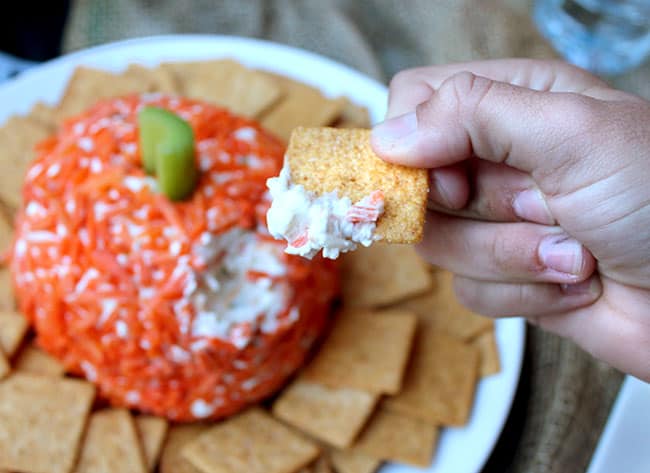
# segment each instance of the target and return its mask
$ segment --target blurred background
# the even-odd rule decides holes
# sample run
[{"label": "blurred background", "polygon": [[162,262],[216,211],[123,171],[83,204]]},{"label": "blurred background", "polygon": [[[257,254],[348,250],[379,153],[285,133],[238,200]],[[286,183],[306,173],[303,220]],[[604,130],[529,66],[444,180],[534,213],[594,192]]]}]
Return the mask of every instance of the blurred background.
[{"label": "blurred background", "polygon": [[[54,0],[33,3],[29,2],[15,2],[3,11],[4,24],[0,31],[0,52],[28,61],[19,63],[24,67],[28,67],[31,62],[39,62],[54,58],[60,54],[65,22],[68,16],[70,4],[69,0]],[[6,70],[9,70],[8,56],[5,56]],[[0,56],[1,61],[4,56]]]},{"label": "blurred background", "polygon": [[[605,77],[620,88],[650,97],[650,64],[645,59],[650,49],[650,0],[275,0],[185,0],[179,10],[179,2],[171,0],[53,0],[51,1],[14,3],[2,14],[6,19],[0,35],[0,51],[28,61],[44,61],[65,52],[121,39],[167,33],[215,33],[267,38],[318,52],[355,67],[370,75],[386,81],[399,70],[420,65],[509,56],[544,58],[562,56]],[[18,63],[18,71],[30,63]]]},{"label": "blurred background", "polygon": [[[190,0],[56,0],[39,2],[14,2],[3,13],[3,27],[0,31],[0,80],[32,65],[78,49],[127,38],[170,33],[200,33],[236,35],[268,39],[311,50],[345,63],[386,83],[397,71],[414,66],[502,57],[567,58],[600,74],[616,87],[650,98],[650,62],[646,59],[650,44],[650,0],[234,0],[230,1]],[[569,342],[531,328],[528,333],[527,351],[522,377],[512,413],[496,449],[484,472],[548,473],[585,471],[622,380],[621,374],[596,361]]]}]

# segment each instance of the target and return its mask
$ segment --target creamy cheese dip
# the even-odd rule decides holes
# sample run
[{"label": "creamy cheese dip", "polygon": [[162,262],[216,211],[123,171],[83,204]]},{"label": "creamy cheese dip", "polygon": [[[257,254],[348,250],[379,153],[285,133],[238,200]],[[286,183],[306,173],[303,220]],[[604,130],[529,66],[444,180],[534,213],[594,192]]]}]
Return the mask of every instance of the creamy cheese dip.
[{"label": "creamy cheese dip", "polygon": [[384,199],[381,191],[376,191],[354,204],[346,197],[339,197],[336,191],[318,196],[308,191],[301,185],[296,185],[291,182],[288,166],[286,162],[279,176],[267,180],[272,202],[267,214],[267,223],[270,234],[277,239],[285,239],[288,243],[285,253],[298,255],[311,259],[322,249],[324,257],[335,259],[342,253],[356,249],[358,244],[368,246],[380,237],[375,233],[377,220],[384,213]]},{"label": "creamy cheese dip", "polygon": [[[191,272],[185,287],[185,293],[194,307],[196,315],[191,327],[192,336],[200,337],[217,338],[227,340],[239,348],[245,348],[258,328],[262,333],[272,333],[277,330],[279,323],[277,318],[287,307],[292,290],[286,281],[273,281],[271,277],[284,276],[287,270],[281,260],[282,253],[278,246],[262,240],[254,233],[236,228],[228,232],[217,236],[205,233],[193,249],[193,254],[202,260],[206,268],[200,272]],[[270,276],[252,280],[247,276],[251,270]]]},{"label": "creamy cheese dip", "polygon": [[[11,276],[20,310],[35,327],[41,347],[98,386],[98,394],[115,406],[135,408],[177,421],[224,418],[276,392],[302,364],[323,331],[339,289],[337,265],[320,258],[308,261],[286,256],[283,243],[272,240],[266,229],[265,212],[270,202],[265,180],[280,172],[285,146],[254,122],[231,114],[224,109],[178,97],[134,95],[105,101],[64,127],[29,165],[24,184],[25,206],[20,209],[10,250]],[[203,173],[192,199],[173,204],[160,193],[155,179],[144,174],[139,153],[138,116],[144,104],[156,106],[190,119],[196,138],[196,157]],[[106,134],[115,139],[101,139]]]}]

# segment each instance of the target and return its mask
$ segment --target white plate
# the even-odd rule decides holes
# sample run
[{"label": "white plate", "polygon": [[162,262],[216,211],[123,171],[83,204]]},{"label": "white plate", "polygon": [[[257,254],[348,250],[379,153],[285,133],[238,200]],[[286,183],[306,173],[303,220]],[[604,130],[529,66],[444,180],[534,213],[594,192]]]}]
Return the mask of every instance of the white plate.
[{"label": "white plate", "polygon": [[[0,86],[0,123],[13,114],[27,112],[36,100],[54,104],[59,100],[67,80],[75,67],[82,64],[114,71],[121,70],[134,61],[148,66],[167,60],[185,60],[227,57],[232,57],[247,65],[278,72],[318,87],[328,96],[345,95],[369,109],[373,122],[380,121],[385,113],[387,90],[385,86],[345,66],[312,53],[268,42],[243,38],[212,36],[164,36],[124,41],[85,50],[62,57],[39,66]],[[500,433],[509,411],[519,378],[525,338],[525,325],[522,319],[503,319],[496,322],[496,330],[502,366],[501,372],[480,382],[470,422],[463,428],[443,430],[432,466],[424,470],[398,465],[388,464],[382,469],[382,473],[430,472],[477,473],[484,465]]]}]

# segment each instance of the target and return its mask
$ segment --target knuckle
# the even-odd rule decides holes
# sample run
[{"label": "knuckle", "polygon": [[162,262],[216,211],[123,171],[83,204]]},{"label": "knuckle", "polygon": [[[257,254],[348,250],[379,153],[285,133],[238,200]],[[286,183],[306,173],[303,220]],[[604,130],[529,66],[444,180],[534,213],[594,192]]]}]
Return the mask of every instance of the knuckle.
[{"label": "knuckle", "polygon": [[515,286],[515,291],[513,291],[511,304],[515,307],[526,307],[530,305],[531,301],[534,296],[531,292],[533,292],[530,287],[526,284],[522,284]]},{"label": "knuckle", "polygon": [[421,103],[416,106],[415,110],[417,119],[417,123],[425,127],[430,126],[432,121],[434,121],[436,116],[436,108],[437,104],[435,99],[431,99]]},{"label": "knuckle", "polygon": [[393,76],[389,83],[389,90],[392,95],[397,91],[399,91],[406,87],[408,87],[415,81],[417,81],[417,77],[415,69],[408,69],[399,72]]},{"label": "knuckle", "polygon": [[538,262],[537,254],[538,238],[526,231],[512,232],[498,231],[492,239],[489,249],[495,271],[508,276],[520,278],[529,278],[543,272],[543,266]]},{"label": "knuckle", "polygon": [[389,100],[388,102],[389,116],[400,115],[414,110],[418,104],[429,100],[433,94],[434,89],[429,85],[426,74],[420,69],[410,69],[397,73],[391,80],[389,86]]},{"label": "knuckle", "polygon": [[513,260],[513,252],[508,243],[498,236],[492,240],[490,251],[492,256],[494,268],[501,273],[511,273],[515,264]]},{"label": "knuckle", "polygon": [[563,110],[551,111],[556,117],[559,112],[567,118],[566,123],[571,124],[573,131],[573,135],[577,137],[581,135],[594,133],[603,123],[603,113],[601,105],[598,101],[585,96],[575,95],[572,94],[568,100],[564,101]]},{"label": "knuckle", "polygon": [[474,74],[470,72],[464,71],[451,76],[441,87],[439,92],[443,98],[456,104],[456,108],[459,115],[473,115],[479,110],[481,105],[490,92],[494,85],[494,81]]}]

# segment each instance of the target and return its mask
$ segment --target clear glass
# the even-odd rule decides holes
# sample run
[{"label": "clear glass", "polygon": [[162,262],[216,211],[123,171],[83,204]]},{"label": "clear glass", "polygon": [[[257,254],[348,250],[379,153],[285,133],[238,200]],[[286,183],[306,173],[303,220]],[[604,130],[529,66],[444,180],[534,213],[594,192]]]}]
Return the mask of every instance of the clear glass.
[{"label": "clear glass", "polygon": [[650,53],[650,0],[536,0],[534,8],[534,19],[541,32],[567,61],[596,73],[610,75],[619,74],[640,65]]}]

